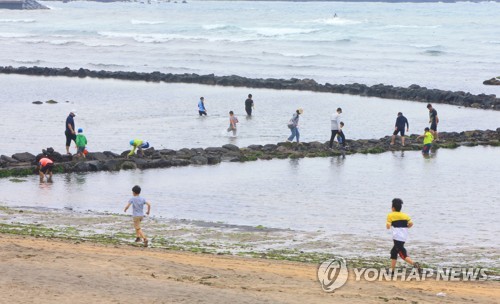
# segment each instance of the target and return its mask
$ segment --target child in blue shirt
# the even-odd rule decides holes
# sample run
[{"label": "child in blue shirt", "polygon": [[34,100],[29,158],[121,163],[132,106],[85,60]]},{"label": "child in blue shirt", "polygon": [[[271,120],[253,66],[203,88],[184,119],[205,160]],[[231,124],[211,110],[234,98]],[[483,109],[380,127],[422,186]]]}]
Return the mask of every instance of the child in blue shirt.
[{"label": "child in blue shirt", "polygon": [[125,207],[124,212],[127,212],[128,208],[132,205],[133,215],[133,219],[134,227],[136,231],[136,238],[135,242],[139,242],[144,241],[144,246],[147,247],[148,245],[148,240],[142,231],[141,226],[141,222],[144,217],[144,205],[148,205],[147,206],[146,216],[150,214],[151,204],[141,197],[140,198],[141,188],[137,185],[132,188],[133,196],[129,201]]}]

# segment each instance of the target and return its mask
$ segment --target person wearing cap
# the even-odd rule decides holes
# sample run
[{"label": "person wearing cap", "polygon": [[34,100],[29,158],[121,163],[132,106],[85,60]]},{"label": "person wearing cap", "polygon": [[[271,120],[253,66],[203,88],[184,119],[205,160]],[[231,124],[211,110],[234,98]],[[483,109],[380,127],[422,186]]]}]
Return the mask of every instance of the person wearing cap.
[{"label": "person wearing cap", "polygon": [[341,143],[344,147],[346,146],[346,142],[344,133],[342,132],[341,121],[341,116],[342,110],[339,106],[339,108],[337,108],[336,112],[332,114],[331,119],[331,136],[329,146],[331,150],[333,147],[333,143],[336,136],[337,135],[338,135],[342,138]]},{"label": "person wearing cap", "polygon": [[39,160],[38,165],[39,172],[40,178],[40,182],[43,182],[44,178],[48,173],[49,175],[49,177],[47,179],[47,181],[51,181],[52,177],[52,170],[54,166],[54,162],[50,159],[46,157],[44,157]]},{"label": "person wearing cap", "polygon": [[288,137],[287,142],[291,142],[295,138],[296,138],[296,142],[299,143],[300,137],[300,135],[298,127],[300,115],[303,113],[303,109],[299,107],[293,115],[288,124],[288,126],[291,131],[291,135]]},{"label": "person wearing cap", "polygon": [[74,118],[76,115],[76,111],[72,110],[69,114],[66,120],[65,126],[66,146],[66,150],[68,155],[72,155],[69,151],[70,145],[72,140],[76,142],[76,134],[75,129]]},{"label": "person wearing cap", "polygon": [[198,104],[199,116],[207,115],[207,111],[205,107],[204,101],[204,97],[200,97],[200,100]]},{"label": "person wearing cap", "polygon": [[395,139],[398,133],[402,134],[401,135],[401,138],[402,146],[405,146],[405,125],[406,127],[406,132],[410,131],[409,130],[409,124],[407,119],[403,114],[402,112],[398,112],[396,121],[395,126],[394,132],[392,136],[390,145],[394,145]]},{"label": "person wearing cap", "polygon": [[137,148],[141,155],[142,156],[144,156],[144,153],[142,149],[146,149],[149,148],[149,143],[142,140],[136,139],[132,140],[131,139],[129,143],[132,147],[132,149],[130,152],[127,156],[127,158],[134,155]]},{"label": "person wearing cap", "polygon": [[75,141],[77,148],[77,156],[85,158],[86,157],[84,153],[87,142],[85,135],[83,135],[83,129],[81,128],[78,129],[78,134],[76,137],[76,141]]}]

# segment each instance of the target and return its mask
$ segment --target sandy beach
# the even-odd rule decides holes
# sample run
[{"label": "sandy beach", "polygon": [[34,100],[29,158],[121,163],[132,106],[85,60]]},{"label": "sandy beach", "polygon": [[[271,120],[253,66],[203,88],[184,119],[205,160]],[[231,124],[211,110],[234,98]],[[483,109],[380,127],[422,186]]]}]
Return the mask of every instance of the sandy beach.
[{"label": "sandy beach", "polygon": [[[0,234],[0,293],[4,303],[203,303],[382,303],[386,302],[403,303],[497,303],[500,294],[498,281],[476,282],[354,282],[351,278],[346,285],[333,293],[324,293],[316,279],[316,265],[312,264],[204,254],[198,254],[121,245],[105,245],[85,242],[39,238]],[[439,293],[446,293],[445,297],[435,296]]]}]

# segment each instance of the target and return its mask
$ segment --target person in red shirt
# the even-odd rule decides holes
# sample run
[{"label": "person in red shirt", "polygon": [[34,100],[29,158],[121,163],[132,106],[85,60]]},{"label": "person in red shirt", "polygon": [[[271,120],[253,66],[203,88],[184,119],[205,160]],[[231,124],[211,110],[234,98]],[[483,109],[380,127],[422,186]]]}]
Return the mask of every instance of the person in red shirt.
[{"label": "person in red shirt", "polygon": [[50,159],[45,157],[43,158],[41,158],[38,165],[39,165],[39,169],[40,181],[42,182],[44,178],[48,173],[49,177],[47,179],[47,181],[51,181],[52,177],[52,170],[54,166],[54,162]]}]

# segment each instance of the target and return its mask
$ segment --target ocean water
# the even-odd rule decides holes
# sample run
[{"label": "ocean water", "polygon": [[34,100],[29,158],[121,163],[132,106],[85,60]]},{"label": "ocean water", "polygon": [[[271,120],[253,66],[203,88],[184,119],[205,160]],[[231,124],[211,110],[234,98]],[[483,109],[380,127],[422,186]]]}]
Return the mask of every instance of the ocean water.
[{"label": "ocean water", "polygon": [[[51,146],[61,153],[65,151],[64,121],[71,110],[76,109],[78,113],[75,122],[76,128],[83,128],[88,140],[88,151],[113,151],[119,153],[128,149],[130,139],[137,138],[147,140],[155,149],[167,148],[174,149],[219,146],[230,143],[243,147],[253,144],[265,144],[282,142],[291,134],[286,124],[298,107],[303,107],[304,113],[300,119],[301,140],[326,142],[330,137],[330,116],[340,106],[343,110],[344,132],[348,139],[367,139],[384,137],[392,134],[397,113],[401,110],[410,122],[410,133],[421,134],[428,125],[428,111],[425,103],[315,92],[204,86],[193,84],[174,84],[54,77],[35,77],[15,75],[0,75],[1,90],[0,101],[0,111],[5,114],[0,121],[0,136],[3,140],[0,150],[0,154],[10,155],[19,152],[39,153],[42,149]],[[465,130],[486,129],[496,130],[500,125],[500,112],[435,104],[440,119],[439,130],[460,132]],[[226,130],[228,126],[228,113],[232,109],[239,119],[237,137],[232,137]],[[248,119],[244,110],[244,101],[248,93],[253,93],[255,104],[254,115]],[[208,117],[199,117],[197,105],[200,96],[204,96]],[[31,101],[44,100],[55,99],[59,104],[34,105]],[[76,152],[73,143],[71,152]]]},{"label": "ocean water", "polygon": [[[54,175],[54,183],[40,183],[37,176],[28,177],[21,184],[0,178],[1,203],[10,206],[26,206],[44,208],[102,211],[121,213],[130,196],[132,185],[141,184],[143,197],[152,203],[152,215],[173,219],[184,219],[219,222],[237,225],[263,226],[273,228],[289,228],[296,231],[322,232],[326,240],[358,243],[363,247],[367,240],[383,242],[380,248],[386,248],[391,237],[384,224],[394,196],[404,199],[403,211],[411,216],[415,224],[410,233],[410,247],[419,246],[419,257],[425,256],[424,251],[433,251],[447,262],[456,261],[462,263],[456,254],[465,248],[475,254],[483,254],[488,266],[498,265],[499,244],[498,239],[499,225],[484,223],[500,217],[499,210],[500,197],[496,184],[500,175],[499,148],[487,147],[463,147],[455,150],[440,150],[429,159],[424,159],[419,151],[386,153],[378,155],[355,155],[348,157],[262,161],[247,163],[224,163],[213,166],[193,166],[178,168],[125,171],[117,173],[104,172],[81,174]],[[363,254],[357,246],[350,246],[350,254]]]},{"label": "ocean water", "polygon": [[500,95],[500,88],[482,85],[482,81],[499,75],[500,57],[500,30],[498,26],[499,2],[420,3],[281,2],[193,1],[186,3],[104,3],[72,1],[68,3],[45,2],[52,10],[26,11],[0,10],[0,64],[16,66],[84,67],[89,69],[149,71],[227,75],[233,74],[251,77],[312,78],[320,82],[341,83],[388,84],[406,86],[414,83],[432,88],[469,91],[473,93],[491,93]]}]

